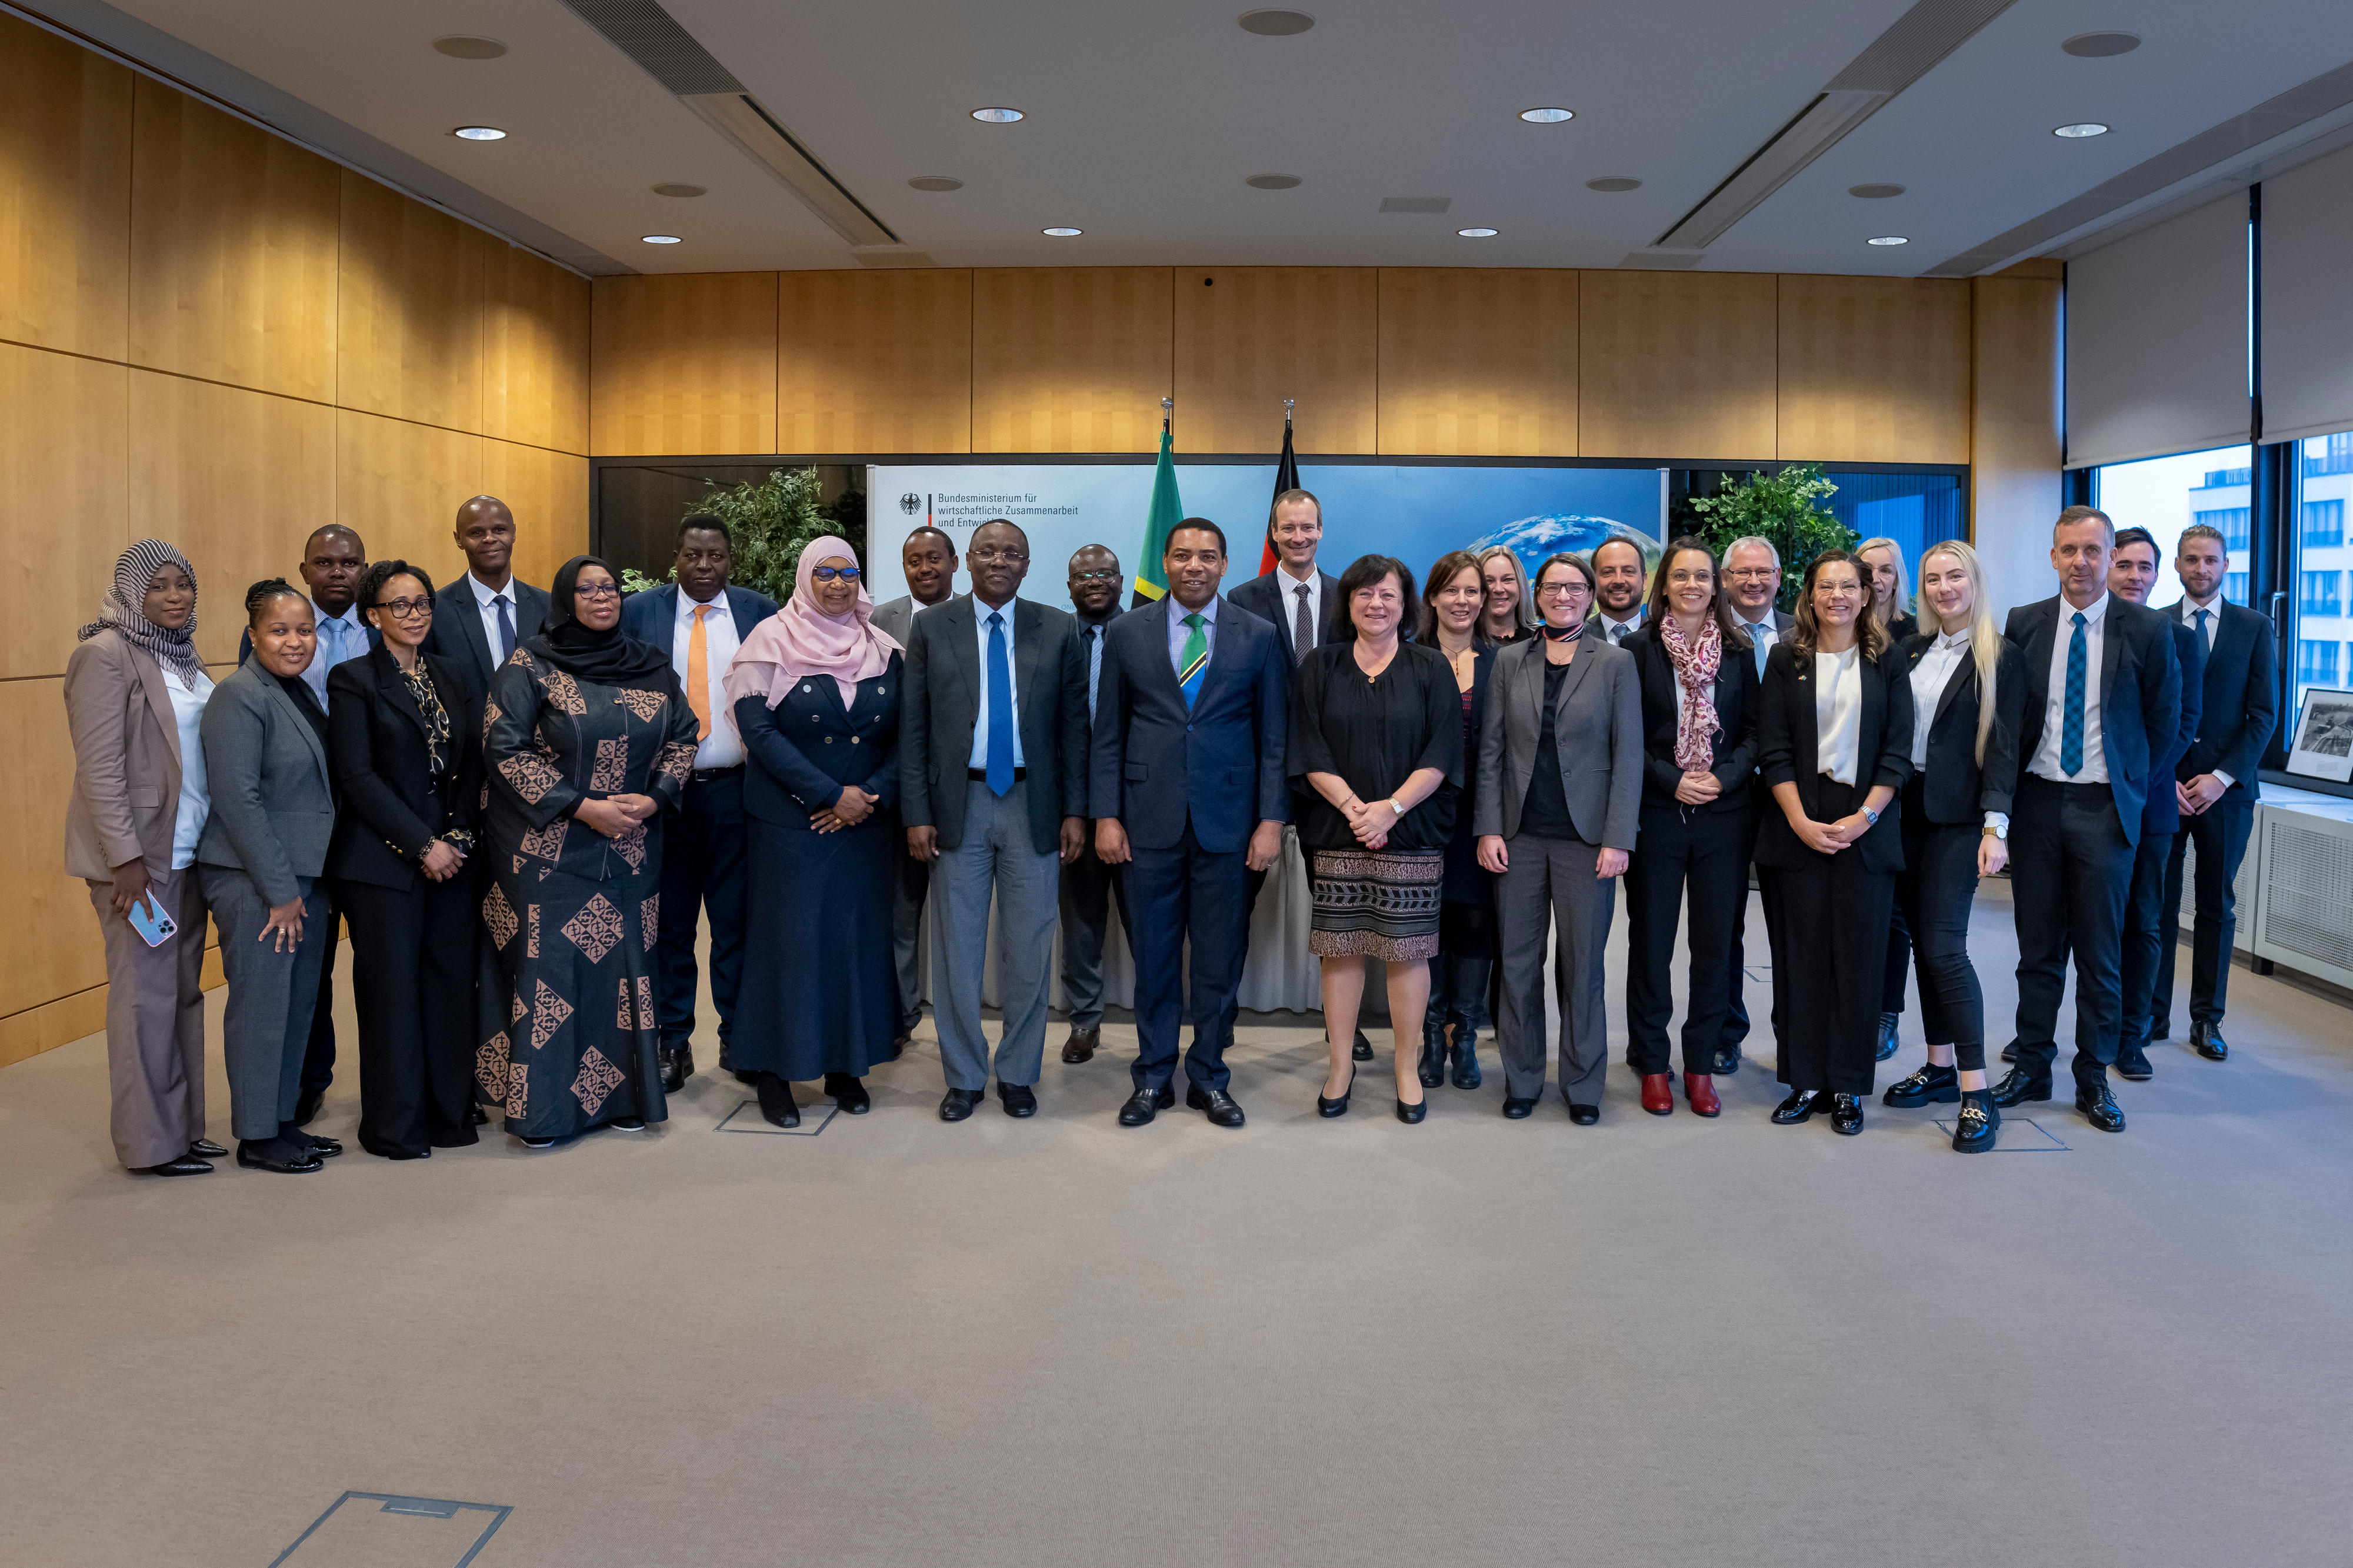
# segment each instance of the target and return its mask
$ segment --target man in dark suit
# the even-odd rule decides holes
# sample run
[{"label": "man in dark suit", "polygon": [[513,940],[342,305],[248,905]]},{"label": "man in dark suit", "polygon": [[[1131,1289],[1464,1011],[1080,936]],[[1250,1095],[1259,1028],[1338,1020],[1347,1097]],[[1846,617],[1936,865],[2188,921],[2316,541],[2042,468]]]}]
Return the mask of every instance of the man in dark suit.
[{"label": "man in dark suit", "polygon": [[[1062,868],[1060,884],[1062,991],[1071,1031],[1060,1053],[1064,1063],[1076,1064],[1090,1060],[1099,1046],[1103,1005],[1103,967],[1110,909],[1118,905],[1123,927],[1133,938],[1121,868],[1103,860],[1091,837],[1078,858]],[[1106,637],[1118,616],[1123,576],[1119,557],[1104,545],[1082,546],[1070,560],[1068,583],[1087,672],[1089,725],[1095,723]]]},{"label": "man in dark suit", "polygon": [[1171,1105],[1183,999],[1182,956],[1190,940],[1193,1043],[1186,1056],[1187,1103],[1223,1128],[1244,1124],[1223,1058],[1234,1021],[1249,921],[1246,874],[1270,866],[1281,848],[1290,795],[1285,772],[1289,665],[1274,626],[1216,595],[1226,563],[1226,539],[1216,524],[1197,517],[1176,524],[1166,542],[1163,563],[1169,594],[1114,625],[1104,654],[1091,756],[1096,849],[1105,863],[1127,866],[1130,905],[1139,915],[1142,934],[1130,936],[1136,964],[1137,1059],[1132,1070],[1134,1093],[1118,1115],[1121,1126],[1141,1126]]},{"label": "man in dark suit", "polygon": [[[871,624],[905,648],[911,641],[913,622],[919,614],[952,601],[959,560],[953,537],[934,526],[914,529],[902,543],[902,566],[909,593],[877,606]],[[928,894],[931,866],[903,854],[897,858],[898,879],[893,900],[893,948],[902,1012],[893,1046],[902,1049],[923,1018],[919,946],[923,911]]]},{"label": "man in dark suit", "polygon": [[[1750,656],[1761,681],[1771,647],[1792,629],[1792,617],[1776,607],[1784,573],[1776,545],[1759,535],[1735,541],[1724,552],[1720,570],[1736,620],[1751,639]],[[1740,913],[1734,921],[1730,964],[1730,994],[1724,1040],[1715,1058],[1715,1072],[1719,1075],[1736,1072],[1751,1023],[1745,1001],[1744,942],[1746,902],[1744,896]],[[1745,856],[1753,858],[1756,832],[1767,808],[1778,809],[1758,773],[1751,773],[1752,809]],[[1778,1047],[1785,1028],[1785,967],[1777,952],[1772,954],[1773,998],[1771,1020]],[[1766,915],[1769,941],[1781,931],[1770,870],[1754,868]]]},{"label": "man in dark suit", "polygon": [[965,1121],[984,1097],[992,1058],[981,1024],[981,992],[993,895],[997,917],[1002,1029],[994,1064],[999,1097],[1008,1116],[1034,1115],[1047,1018],[1046,971],[1057,912],[1058,867],[1076,860],[1083,844],[1087,799],[1086,669],[1073,616],[1015,596],[1030,562],[1027,535],[1008,520],[992,520],[973,531],[967,556],[974,593],[915,618],[907,652],[900,736],[902,815],[911,855],[932,865],[938,964],[934,982],[934,1011],[947,1089],[940,1108],[942,1121]]},{"label": "man in dark suit", "polygon": [[1642,625],[1645,616],[1644,599],[1647,585],[1643,554],[1639,546],[1623,539],[1609,539],[1594,548],[1589,557],[1597,580],[1595,607],[1586,625],[1587,633],[1599,635],[1612,646],[1619,646]]},{"label": "man in dark suit", "polygon": [[698,725],[698,751],[678,816],[663,831],[656,988],[664,1091],[676,1093],[695,1070],[691,1051],[699,973],[695,951],[701,910],[709,917],[712,991],[718,1016],[722,1070],[732,1070],[728,1053],[740,984],[745,935],[744,743],[726,714],[725,675],[735,650],[755,625],[776,613],[776,602],[763,594],[729,584],[733,538],[723,519],[698,513],[681,522],[671,584],[633,595],[624,603],[620,627],[626,635],[667,650]]},{"label": "man in dark suit", "polygon": [[2060,595],[2013,610],[2004,633],[2024,654],[2026,682],[2020,777],[2010,826],[2011,879],[2019,947],[2016,1065],[1992,1092],[2000,1108],[2051,1098],[2058,1010],[2072,948],[2076,972],[2075,1104],[2096,1129],[2120,1132],[2126,1125],[2105,1077],[2117,1054],[2122,1006],[2121,966],[2126,901],[2147,791],[2179,724],[2181,672],[2165,616],[2117,599],[2107,588],[2107,566],[2115,531],[2105,513],[2080,505],[2064,510],[2054,526],[2052,561],[2063,585]]},{"label": "man in dark suit", "polygon": [[543,628],[550,598],[544,590],[513,579],[510,565],[517,528],[510,509],[496,498],[479,494],[459,507],[452,537],[470,563],[468,574],[437,591],[434,623],[423,648],[428,658],[466,658],[485,690],[515,647]]},{"label": "man in dark suit", "polygon": [[2259,766],[2277,724],[2279,700],[2274,627],[2268,617],[2221,599],[2229,562],[2226,542],[2216,529],[2200,524],[2183,531],[2175,560],[2185,595],[2171,613],[2204,642],[2203,712],[2198,733],[2174,770],[2185,828],[2172,847],[2165,881],[2161,955],[2153,1006],[2153,1038],[2168,1037],[2186,848],[2194,842],[2198,855],[2190,1003],[2192,1047],[2210,1060],[2225,1060],[2229,1050],[2221,1031],[2236,930],[2235,882],[2250,837],[2254,805],[2260,796]]}]

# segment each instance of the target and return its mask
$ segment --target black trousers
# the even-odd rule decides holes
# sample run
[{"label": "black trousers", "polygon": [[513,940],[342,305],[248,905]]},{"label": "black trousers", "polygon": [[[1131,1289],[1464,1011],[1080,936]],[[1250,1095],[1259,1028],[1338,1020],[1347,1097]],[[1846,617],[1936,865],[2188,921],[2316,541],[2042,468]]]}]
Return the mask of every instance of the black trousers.
[{"label": "black trousers", "polygon": [[2161,923],[2161,949],[2152,1006],[2152,1028],[2169,1033],[2186,849],[2194,842],[2198,855],[2190,1000],[2191,1022],[2219,1026],[2223,1017],[2236,930],[2235,882],[2250,839],[2253,814],[2253,802],[2224,800],[2199,816],[2185,817],[2168,855]]},{"label": "black trousers", "polygon": [[1639,837],[1625,880],[1629,920],[1626,1010],[1631,1059],[1641,1074],[1667,1073],[1673,1001],[1671,969],[1686,888],[1690,897],[1688,983],[1682,1045],[1685,1074],[1712,1074],[1715,1055],[1724,1042],[1734,986],[1732,965],[1736,924],[1745,914],[1751,827],[1748,810],[1691,810],[1645,800],[1641,806]]},{"label": "black trousers", "polygon": [[2154,1000],[2162,963],[2165,940],[2163,901],[2169,869],[2175,860],[2174,845],[2182,834],[2153,834],[2146,826],[2135,854],[2128,889],[2121,951],[2119,1046],[2147,1047],[2152,1026]]},{"label": "black trousers", "polygon": [[1883,980],[1883,1013],[1900,1016],[1905,1011],[1907,973],[1913,963],[1915,944],[1906,912],[1900,900],[1891,913],[1891,922]]},{"label": "black trousers", "polygon": [[[1776,976],[1787,969],[1788,1029],[1778,1054],[1778,1078],[1793,1089],[1864,1095],[1873,1089],[1887,933],[1894,899],[1895,873],[1869,870],[1859,850],[1851,849],[1775,872],[1781,931],[1777,944]],[[1859,807],[1867,791],[1822,780],[1820,805],[1823,820],[1838,820]]]},{"label": "black trousers", "polygon": [[690,1043],[694,1031],[699,973],[696,952],[700,910],[710,918],[711,981],[723,1049],[732,1036],[743,968],[745,931],[745,834],[743,806],[743,771],[738,768],[691,777],[679,814],[663,826],[659,938],[656,951],[657,1011],[661,1046],[672,1048]]},{"label": "black trousers", "polygon": [[[1753,868],[1765,917],[1768,941],[1768,962],[1772,977],[1770,1021],[1778,1051],[1786,1037],[1786,967],[1780,950],[1782,921],[1779,916],[1777,875],[1771,868],[1749,865],[1763,812],[1781,810],[1777,801],[1759,785],[1752,785],[1752,810],[1747,814],[1746,845],[1741,858],[1745,872]],[[1730,1050],[1740,1047],[1752,1029],[1746,1000],[1745,942],[1746,901],[1745,891],[1734,918],[1728,964],[1728,998],[1722,1045]]]},{"label": "black trousers", "polygon": [[311,900],[325,906],[323,910],[311,910],[313,917],[323,917],[317,930],[326,948],[320,970],[318,990],[299,1082],[302,1093],[323,1092],[332,1083],[337,1053],[332,1015],[332,979],[340,911],[329,883],[322,879],[315,880]]},{"label": "black trousers", "polygon": [[[1957,1066],[1970,1070],[1983,1070],[1985,1027],[1982,989],[1967,948],[1970,913],[1978,884],[1977,858],[1983,836],[1982,821],[1941,825],[1927,820],[1921,778],[1915,773],[1903,791],[1900,821],[1906,864],[1896,881],[1896,905],[1902,927],[1913,934],[1906,946],[1916,968],[1925,1039],[1931,1045],[1955,1045]],[[1891,932],[1891,962],[1896,947]]]},{"label": "black trousers", "polygon": [[2055,1030],[2072,949],[2076,979],[2074,1074],[2080,1081],[2102,1082],[2117,1052],[2122,1006],[2121,949],[2135,849],[2122,827],[2111,785],[2059,784],[2030,773],[2021,775],[2015,796],[2010,837],[2012,888],[2018,942],[2017,1068],[2031,1078],[2049,1079],[2056,1055]]},{"label": "black trousers", "polygon": [[1133,953],[1134,941],[1122,867],[1105,864],[1096,853],[1091,826],[1079,858],[1061,868],[1059,893],[1062,946],[1061,977],[1066,1012],[1072,1029],[1100,1027],[1103,1013],[1103,969],[1110,909],[1116,906]]},{"label": "black trousers", "polygon": [[465,874],[411,891],[352,881],[340,882],[334,892],[353,933],[354,1001],[359,1027],[361,1103],[358,1141],[371,1153],[397,1157],[477,1142],[470,1115],[474,1063],[476,943],[480,926],[475,876]]}]

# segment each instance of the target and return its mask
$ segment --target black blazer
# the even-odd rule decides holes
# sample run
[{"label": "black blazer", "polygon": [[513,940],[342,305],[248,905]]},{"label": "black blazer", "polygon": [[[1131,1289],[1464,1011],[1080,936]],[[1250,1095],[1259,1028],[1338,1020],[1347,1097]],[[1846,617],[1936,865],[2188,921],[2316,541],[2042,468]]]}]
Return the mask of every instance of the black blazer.
[{"label": "black blazer", "polygon": [[463,660],[425,656],[427,668],[451,723],[452,771],[448,784],[438,788],[430,778],[425,724],[393,654],[381,647],[330,670],[329,761],[343,803],[324,868],[330,877],[413,892],[426,886],[418,863],[432,841],[452,828],[476,829],[483,777],[481,748],[483,689]]},{"label": "black blazer", "polygon": [[[1286,585],[1290,581],[1277,569],[1234,587],[1226,595],[1229,602],[1272,623],[1279,631],[1285,658],[1295,668],[1300,657],[1293,639],[1293,602]],[[1335,628],[1341,616],[1337,579],[1319,569],[1320,600],[1316,647],[1327,646],[1336,639]]]},{"label": "black blazer", "polygon": [[[2015,645],[2005,642],[1996,660],[1995,712],[1981,766],[1975,753],[1980,689],[1974,656],[1965,655],[1937,698],[1929,732],[1926,766],[1922,770],[1924,816],[1932,823],[1953,825],[1980,822],[1984,812],[2010,813],[2020,763],[2019,740],[2025,686],[2022,656]],[[1936,639],[1917,634],[1902,645],[1907,690],[1910,686],[1909,673]],[[1903,737],[1908,751],[1911,731]]]},{"label": "black blazer", "polygon": [[[2236,802],[2259,799],[2259,766],[2277,726],[2279,700],[2274,626],[2268,617],[2246,607],[2222,603],[2220,624],[2204,662],[2203,701],[2198,732],[2174,772],[2180,782],[2218,771],[2229,773],[2233,781],[2222,799]],[[2169,614],[2187,626],[2187,612],[2178,605]]]},{"label": "black blazer", "polygon": [[[940,849],[955,850],[962,841],[969,766],[979,713],[983,681],[975,598],[967,594],[914,617],[906,651],[899,735],[901,814],[906,826],[934,826]],[[1013,681],[1033,846],[1037,853],[1059,851],[1060,819],[1087,816],[1088,806],[1087,664],[1074,616],[1025,599],[1013,600]]]},{"label": "black blazer", "polygon": [[[436,592],[434,618],[423,647],[428,658],[438,656],[447,662],[464,662],[479,686],[486,692],[500,663],[492,655],[470,584],[470,574],[463,574]],[[541,632],[549,613],[550,596],[547,591],[511,577],[509,591],[514,601],[515,635],[517,646]]]},{"label": "black blazer", "polygon": [[1914,637],[1923,634],[1915,614],[1905,611],[1892,617],[1886,625],[1891,647],[1902,647]]},{"label": "black blazer", "polygon": [[[1832,820],[1820,805],[1814,658],[1800,656],[1792,643],[1780,643],[1771,650],[1763,686],[1758,728],[1762,775],[1767,787],[1794,782],[1806,815],[1817,821]],[[1857,762],[1858,801],[1873,785],[1885,784],[1899,792],[1910,772],[1908,752],[1915,720],[1905,656],[1891,647],[1876,660],[1862,659]],[[1798,870],[1823,859],[1798,837],[1777,799],[1764,811],[1754,858],[1760,866]],[[1869,871],[1893,874],[1903,868],[1899,800],[1891,799],[1879,820],[1853,847]]]},{"label": "black blazer", "polygon": [[[2110,595],[2105,617],[2100,689],[2101,734],[2111,791],[2126,841],[2138,845],[2148,785],[2179,730],[2182,677],[2167,615]],[[2004,635],[2021,648],[2025,679],[2019,755],[2021,771],[2029,770],[2042,742],[2050,695],[2050,670],[2065,600],[2058,595],[2012,610]],[[2157,780],[2161,787],[2169,787],[2169,777]]]},{"label": "black blazer", "polygon": [[[1712,772],[1724,788],[1715,800],[1698,809],[1721,812],[1746,809],[1752,802],[1743,784],[1757,765],[1756,729],[1761,689],[1750,650],[1726,641],[1714,689],[1714,702],[1721,727],[1713,738]],[[1620,647],[1634,658],[1640,680],[1644,736],[1644,805],[1683,807],[1674,796],[1683,773],[1674,756],[1679,723],[1673,664],[1654,626],[1647,625],[1628,636]]]}]

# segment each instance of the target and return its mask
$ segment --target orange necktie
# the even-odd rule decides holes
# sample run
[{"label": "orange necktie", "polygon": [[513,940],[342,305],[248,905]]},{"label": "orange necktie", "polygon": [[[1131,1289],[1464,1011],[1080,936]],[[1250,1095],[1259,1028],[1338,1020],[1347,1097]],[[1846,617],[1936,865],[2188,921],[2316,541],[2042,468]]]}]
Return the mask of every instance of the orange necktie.
[{"label": "orange necktie", "polygon": [[688,702],[698,721],[698,740],[707,740],[712,731],[708,686],[708,662],[704,619],[712,608],[707,605],[694,605],[694,619],[691,629],[686,684]]}]

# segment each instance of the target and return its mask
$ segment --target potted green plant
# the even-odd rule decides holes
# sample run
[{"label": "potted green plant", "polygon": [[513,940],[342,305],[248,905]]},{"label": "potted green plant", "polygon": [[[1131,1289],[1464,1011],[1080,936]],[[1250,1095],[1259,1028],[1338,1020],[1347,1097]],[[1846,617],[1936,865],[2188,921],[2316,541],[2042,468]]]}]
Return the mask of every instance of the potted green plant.
[{"label": "potted green plant", "polygon": [[[798,553],[807,542],[833,531],[858,542],[848,519],[863,517],[863,495],[848,491],[828,508],[818,505],[822,479],[815,468],[774,469],[764,480],[723,488],[714,485],[682,511],[681,516],[702,513],[717,516],[728,525],[733,541],[731,581],[785,602],[793,591]],[[664,582],[625,568],[622,576],[626,592],[640,592]]]},{"label": "potted green plant", "polygon": [[1754,535],[1770,541],[1780,555],[1784,575],[1778,605],[1785,611],[1793,609],[1805,570],[1816,557],[1830,550],[1851,548],[1860,536],[1839,521],[1823,501],[1838,489],[1817,464],[1793,464],[1772,473],[1750,472],[1741,483],[1725,475],[1716,496],[1694,498],[1688,504],[1704,520],[1699,531],[1719,559],[1731,542]]}]

